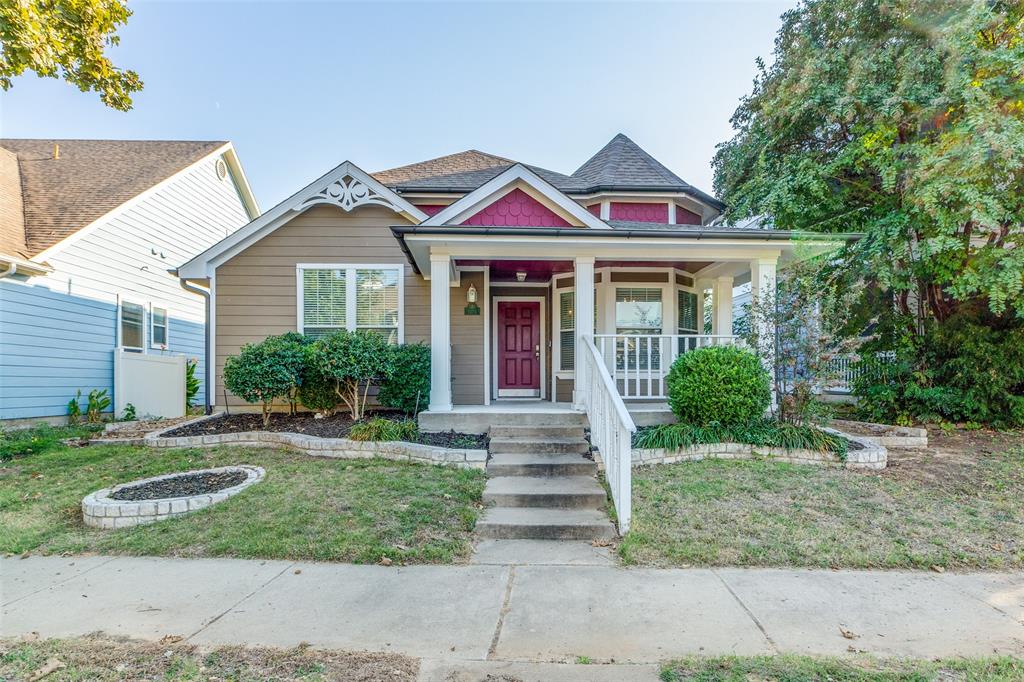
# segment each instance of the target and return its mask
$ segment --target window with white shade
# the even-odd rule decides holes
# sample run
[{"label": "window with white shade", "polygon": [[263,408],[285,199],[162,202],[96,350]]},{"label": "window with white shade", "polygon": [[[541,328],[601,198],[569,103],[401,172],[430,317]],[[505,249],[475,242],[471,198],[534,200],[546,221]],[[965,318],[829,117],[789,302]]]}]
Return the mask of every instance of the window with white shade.
[{"label": "window with white shade", "polygon": [[145,307],[140,304],[122,301],[120,306],[119,327],[120,346],[125,349],[142,351],[144,347],[144,329]]},{"label": "window with white shade", "polygon": [[574,295],[574,291],[559,293],[559,370],[564,371],[570,371],[574,370],[575,340]]},{"label": "window with white shade", "polygon": [[151,346],[166,349],[168,342],[168,316],[167,309],[162,307],[152,306],[150,317],[151,326],[150,341]]},{"label": "window with white shade", "polygon": [[312,336],[323,336],[342,329],[352,330],[365,329],[379,333],[392,343],[402,343],[402,312],[403,300],[402,265],[367,266],[359,265],[331,265],[299,265],[297,278],[299,331]]},{"label": "window with white shade", "polygon": [[616,363],[619,370],[637,370],[658,369],[660,365],[660,338],[642,338],[661,335],[663,317],[661,288],[623,287],[616,288],[615,319],[617,335],[642,337],[635,339],[620,339],[616,345]]}]

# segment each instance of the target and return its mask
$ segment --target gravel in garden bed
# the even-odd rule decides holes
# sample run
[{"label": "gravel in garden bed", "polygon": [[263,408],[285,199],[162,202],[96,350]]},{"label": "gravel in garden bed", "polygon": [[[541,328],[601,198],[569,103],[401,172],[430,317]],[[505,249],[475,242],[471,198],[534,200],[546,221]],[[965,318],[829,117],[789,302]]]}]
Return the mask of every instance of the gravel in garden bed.
[{"label": "gravel in garden bed", "polygon": [[214,493],[243,483],[247,478],[246,471],[227,471],[225,472],[210,472],[181,475],[118,489],[108,496],[113,499],[124,501],[136,501],[183,497]]},{"label": "gravel in garden bed", "polygon": [[[228,415],[187,425],[165,433],[163,437],[178,437],[261,431],[297,433],[324,438],[346,438],[354,422],[347,413],[340,413],[317,420],[311,413],[301,413],[297,415],[273,414],[267,427],[263,427],[261,415],[252,413],[241,413]],[[487,436],[450,431],[439,433],[420,433],[415,442],[440,447],[464,449],[486,449],[488,445]],[[380,417],[397,421],[406,418],[401,412],[378,411],[368,414],[368,418]]]}]

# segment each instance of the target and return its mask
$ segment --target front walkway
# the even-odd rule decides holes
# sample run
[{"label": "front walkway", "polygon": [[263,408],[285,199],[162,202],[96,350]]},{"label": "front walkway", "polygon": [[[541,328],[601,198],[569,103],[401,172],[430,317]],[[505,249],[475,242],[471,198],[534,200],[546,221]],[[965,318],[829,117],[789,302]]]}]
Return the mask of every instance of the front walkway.
[{"label": "front walkway", "polygon": [[1024,574],[949,574],[867,571],[716,569],[627,569],[606,565],[500,565],[390,567],[223,559],[172,559],[116,557],[34,557],[0,559],[0,636],[16,636],[34,631],[45,637],[67,637],[96,632],[148,639],[180,634],[195,643],[293,646],[305,641],[317,647],[397,652],[429,659],[566,661],[581,656],[603,661],[651,663],[686,654],[767,654],[779,652],[831,655],[862,651],[881,656],[937,657],[1024,654]]}]

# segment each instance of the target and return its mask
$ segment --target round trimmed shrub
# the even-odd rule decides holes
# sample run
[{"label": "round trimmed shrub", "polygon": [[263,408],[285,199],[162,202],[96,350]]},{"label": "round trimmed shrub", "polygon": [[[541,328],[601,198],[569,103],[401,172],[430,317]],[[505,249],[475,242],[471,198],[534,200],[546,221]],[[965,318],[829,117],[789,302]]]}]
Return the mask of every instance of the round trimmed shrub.
[{"label": "round trimmed shrub", "polygon": [[391,358],[392,372],[390,377],[381,382],[376,400],[383,406],[398,409],[407,414],[413,415],[427,408],[429,401],[431,356],[429,347],[423,344],[407,344],[391,347]]},{"label": "round trimmed shrub", "polygon": [[712,346],[691,351],[680,355],[671,368],[667,378],[668,398],[669,405],[680,422],[701,425],[717,422],[724,425],[743,424],[762,418],[770,404],[771,396],[770,378],[758,357],[749,350],[733,346]]}]

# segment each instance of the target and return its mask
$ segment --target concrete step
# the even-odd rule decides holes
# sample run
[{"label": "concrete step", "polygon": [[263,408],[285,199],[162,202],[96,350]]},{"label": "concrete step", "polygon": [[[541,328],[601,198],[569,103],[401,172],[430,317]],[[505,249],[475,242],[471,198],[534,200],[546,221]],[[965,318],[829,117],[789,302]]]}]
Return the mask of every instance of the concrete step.
[{"label": "concrete step", "polygon": [[601,509],[606,502],[606,494],[604,488],[591,476],[546,476],[540,477],[518,476],[489,478],[482,497],[485,504],[501,507],[578,509]]},{"label": "concrete step", "polygon": [[581,454],[589,451],[589,443],[580,438],[559,438],[537,439],[513,438],[495,438],[491,437],[489,451],[493,454],[524,453],[541,454]]},{"label": "concrete step", "polygon": [[510,454],[492,454],[487,466],[488,475],[494,477],[523,476],[591,476],[597,473],[596,463],[577,454]]},{"label": "concrete step", "polygon": [[540,439],[557,438],[563,438],[584,439],[584,425],[527,425],[503,424],[491,426],[489,436],[493,438],[503,439],[514,438]]},{"label": "concrete step", "polygon": [[479,537],[495,539],[550,539],[573,540],[612,539],[617,533],[604,511],[590,509],[563,509],[491,507],[485,511],[475,528]]}]

